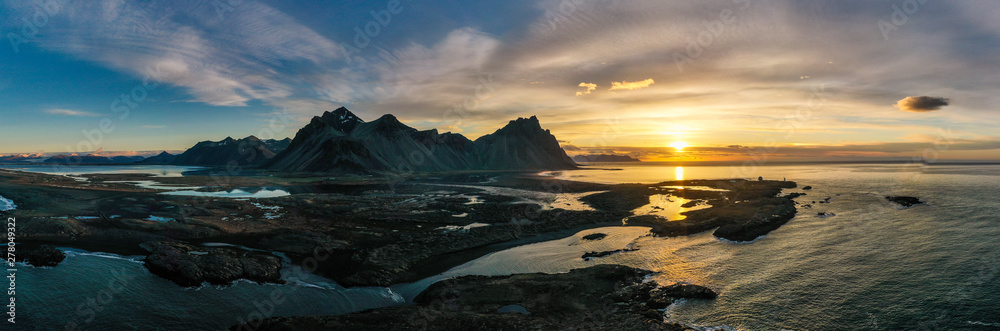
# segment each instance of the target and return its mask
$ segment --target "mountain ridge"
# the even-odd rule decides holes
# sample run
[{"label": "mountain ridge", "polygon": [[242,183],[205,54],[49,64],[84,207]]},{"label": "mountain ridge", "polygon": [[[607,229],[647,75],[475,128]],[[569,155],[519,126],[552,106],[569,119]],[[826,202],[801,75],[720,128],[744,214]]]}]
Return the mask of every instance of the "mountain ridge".
[{"label": "mountain ridge", "polygon": [[491,134],[485,135],[473,141],[460,134],[448,132],[440,133],[435,129],[421,131],[406,125],[389,113],[371,122],[365,122],[342,106],[336,110],[315,117],[304,127],[297,132],[289,147],[262,165],[265,168],[274,170],[319,172],[409,172],[413,171],[436,172],[466,170],[555,170],[576,168],[576,164],[562,149],[550,131],[542,129],[537,117],[521,118],[510,121],[507,125]]},{"label": "mountain ridge", "polygon": [[199,142],[184,152],[176,156],[168,163],[174,165],[201,166],[228,166],[234,164],[240,166],[251,166],[261,164],[272,158],[291,143],[290,139],[278,140],[262,140],[252,135],[238,140],[228,136],[224,139],[219,141],[212,141],[208,140]]}]

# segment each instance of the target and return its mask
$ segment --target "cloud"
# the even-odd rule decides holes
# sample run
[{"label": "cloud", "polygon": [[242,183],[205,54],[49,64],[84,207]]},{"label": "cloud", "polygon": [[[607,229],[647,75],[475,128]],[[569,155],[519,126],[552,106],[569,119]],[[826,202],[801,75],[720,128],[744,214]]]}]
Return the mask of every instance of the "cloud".
[{"label": "cloud", "polygon": [[577,86],[586,88],[586,91],[582,92],[577,92],[576,94],[577,96],[588,95],[592,93],[593,91],[597,89],[598,85],[593,83],[588,83],[582,82]]},{"label": "cloud", "polygon": [[567,151],[578,151],[583,150],[579,147],[571,144],[566,144],[562,145],[562,148]]},{"label": "cloud", "polygon": [[[296,93],[310,93],[290,68],[330,75],[344,53],[341,46],[300,23],[293,17],[258,1],[244,1],[232,11],[221,14],[204,1],[190,0],[158,0],[136,3],[113,0],[97,0],[66,3],[57,18],[51,18],[45,28],[47,32],[32,40],[34,44],[46,50],[64,53],[142,78],[153,72],[152,79],[186,89],[194,101],[219,106],[245,106],[257,99],[268,104],[288,98]],[[23,16],[28,17],[37,10],[30,3],[7,3],[14,17]]]},{"label": "cloud", "polygon": [[626,81],[618,82],[612,82],[612,86],[610,91],[623,90],[634,90],[648,87],[654,84],[656,82],[652,79],[647,79],[642,81],[630,82]]},{"label": "cloud", "polygon": [[[420,129],[452,127],[470,136],[492,132],[499,123],[518,116],[539,115],[557,137],[573,141],[578,146],[617,144],[650,145],[674,125],[695,128],[688,141],[710,140],[724,147],[733,144],[752,146],[773,137],[782,142],[788,131],[781,119],[812,103],[813,89],[825,90],[823,105],[809,109],[814,116],[794,123],[796,143],[824,143],[848,134],[859,140],[878,140],[931,128],[904,112],[872,112],[910,91],[927,91],[961,100],[961,107],[952,107],[941,117],[944,122],[971,123],[963,133],[990,133],[1000,119],[991,106],[1000,101],[1000,94],[990,93],[990,87],[1000,85],[1000,74],[982,68],[996,67],[996,43],[986,41],[1000,40],[1000,8],[985,2],[956,2],[941,6],[941,18],[891,33],[888,44],[872,23],[892,12],[881,2],[820,0],[805,4],[795,0],[781,0],[745,7],[727,0],[687,2],[644,0],[579,2],[567,13],[562,0],[532,1],[539,15],[521,15],[520,20],[537,20],[529,24],[506,24],[503,28],[472,24],[483,31],[467,27],[469,20],[438,20],[432,33],[421,33],[418,39],[399,37],[411,19],[420,23],[422,11],[408,11],[369,47],[346,63],[340,45],[352,43],[350,27],[328,26],[309,18],[315,11],[295,11],[295,5],[272,7],[255,0],[246,0],[221,21],[208,0],[154,0],[137,3],[114,0],[67,2],[67,11],[54,18],[30,44],[43,50],[64,53],[141,77],[148,66],[163,68],[165,82],[189,92],[193,101],[232,106],[263,104],[284,109],[303,119],[343,104],[368,120],[390,112],[407,122],[424,121]],[[734,11],[735,22],[723,26],[696,58],[680,63],[675,55],[689,56],[690,43],[725,11]],[[37,7],[33,2],[0,0],[8,20],[0,19],[3,30],[20,31],[20,17],[32,17]],[[608,87],[614,92],[638,89],[627,93],[596,93],[598,80],[605,84],[618,80]],[[334,12],[336,16],[350,17],[350,13]]]},{"label": "cloud", "polygon": [[916,112],[927,112],[939,110],[944,106],[948,106],[950,102],[949,98],[925,96],[910,96],[898,101],[895,107],[903,111]]},{"label": "cloud", "polygon": [[55,115],[74,116],[84,116],[82,117],[98,116],[97,114],[89,112],[58,108],[49,109],[45,110],[46,113]]}]

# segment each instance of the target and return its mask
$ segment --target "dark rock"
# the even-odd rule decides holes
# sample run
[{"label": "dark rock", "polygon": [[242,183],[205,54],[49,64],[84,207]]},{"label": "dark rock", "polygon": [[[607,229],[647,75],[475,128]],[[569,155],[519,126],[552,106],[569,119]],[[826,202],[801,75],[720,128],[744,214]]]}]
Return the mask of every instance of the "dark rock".
[{"label": "dark rock", "polygon": [[39,267],[51,267],[56,266],[65,259],[65,254],[61,251],[52,246],[48,245],[33,246],[29,245],[16,245],[16,261],[26,262],[31,265]]},{"label": "dark rock", "polygon": [[217,285],[227,285],[239,279],[245,279],[261,283],[285,283],[280,277],[280,272],[282,265],[281,259],[269,253],[225,247],[194,247],[188,244],[173,242],[147,242],[141,246],[151,253],[144,259],[144,265],[152,273],[172,281],[182,286],[198,286],[205,282]]},{"label": "dark rock", "polygon": [[[467,276],[435,283],[417,296],[414,305],[392,307],[339,316],[270,317],[253,326],[255,330],[450,330],[576,330],[581,328],[581,321],[586,321],[585,329],[604,330],[686,330],[682,325],[664,322],[661,309],[677,298],[705,298],[709,294],[688,284],[685,288],[674,286],[658,289],[656,283],[642,283],[649,271],[616,265],[600,265],[561,274],[527,274],[507,276]],[[236,325],[231,330],[248,330],[251,325]]]},{"label": "dark rock", "polygon": [[781,198],[772,198],[775,199],[783,199],[788,202],[774,201],[771,199],[765,199],[759,202],[759,205],[751,218],[742,221],[738,220],[721,226],[712,234],[717,237],[738,242],[746,242],[751,241],[772,231],[791,220],[795,215],[797,211],[792,200]]},{"label": "dark rock", "polygon": [[600,240],[606,237],[607,235],[603,233],[592,233],[594,234],[589,234],[582,237],[583,240],[593,241],[598,240]]},{"label": "dark rock", "polygon": [[651,296],[666,296],[675,298],[698,299],[714,299],[718,297],[717,293],[709,288],[703,286],[691,284],[676,284],[674,285],[660,287],[651,292]]},{"label": "dark rock", "polygon": [[794,192],[786,195],[785,197],[789,199],[793,199],[797,198],[801,196],[805,196],[807,194],[803,193]]},{"label": "dark rock", "polygon": [[810,190],[814,188],[811,186],[806,186],[801,189],[806,190]]},{"label": "dark rock", "polygon": [[919,198],[906,196],[886,196],[885,199],[889,201],[897,204],[904,207],[910,207],[916,205],[925,204],[925,202],[921,201]]},{"label": "dark rock", "polygon": [[627,249],[622,249],[611,251],[592,252],[588,252],[582,255],[582,259],[589,260],[593,258],[597,258],[627,252],[637,251],[639,249],[629,248],[625,248]]}]

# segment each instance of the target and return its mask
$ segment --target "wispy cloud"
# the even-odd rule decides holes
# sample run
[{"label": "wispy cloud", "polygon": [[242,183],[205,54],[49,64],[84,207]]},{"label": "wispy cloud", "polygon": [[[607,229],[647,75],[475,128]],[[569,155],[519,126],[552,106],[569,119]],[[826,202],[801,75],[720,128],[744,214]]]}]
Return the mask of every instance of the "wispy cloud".
[{"label": "wispy cloud", "polygon": [[598,85],[593,83],[588,83],[582,82],[577,86],[582,87],[587,89],[585,91],[577,92],[576,93],[577,96],[588,95],[590,94],[597,89]]},{"label": "wispy cloud", "polygon": [[631,82],[627,81],[617,82],[612,82],[612,86],[609,91],[624,90],[633,90],[650,87],[656,82],[652,79],[644,79],[646,80]]},{"label": "wispy cloud", "polygon": [[45,113],[56,115],[71,116],[77,116],[86,117],[97,116],[99,115],[91,112],[60,108],[53,108],[51,109],[45,109]]},{"label": "wispy cloud", "polygon": [[[268,102],[292,98],[299,80],[288,72],[279,72],[290,66],[330,73],[327,68],[344,54],[338,44],[302,25],[290,16],[258,1],[247,0],[221,16],[209,2],[193,0],[131,2],[112,0],[96,0],[65,3],[60,15],[49,20],[45,33],[32,40],[42,48],[70,54],[142,77],[152,71],[157,73],[153,79],[186,88],[196,101],[219,106],[244,106],[253,99]],[[31,3],[6,3],[12,10],[11,17],[28,17],[37,10]]]}]

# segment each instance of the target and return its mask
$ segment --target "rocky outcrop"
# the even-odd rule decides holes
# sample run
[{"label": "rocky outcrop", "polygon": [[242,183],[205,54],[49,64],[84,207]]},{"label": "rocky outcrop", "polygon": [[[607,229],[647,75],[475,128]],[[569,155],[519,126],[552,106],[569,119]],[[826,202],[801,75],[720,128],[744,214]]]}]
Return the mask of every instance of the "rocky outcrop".
[{"label": "rocky outcrop", "polygon": [[535,117],[511,121],[508,125],[492,134],[481,137],[474,142],[461,135],[448,132],[440,134],[436,129],[420,131],[404,124],[392,115],[385,115],[371,122],[365,122],[343,107],[316,117],[298,132],[287,148],[263,166],[273,170],[337,173],[387,173],[442,172],[461,170],[528,170],[567,169],[574,168],[575,164],[564,152],[549,131],[543,130]]},{"label": "rocky outcrop", "polygon": [[714,298],[714,291],[695,285],[680,285],[661,287],[654,283],[644,283],[643,278],[652,272],[619,265],[600,265],[561,274],[528,274],[492,277],[482,276],[467,276],[433,284],[415,298],[415,305],[393,307],[340,316],[314,316],[269,318],[258,324],[233,326],[231,330],[287,330],[407,330],[411,329],[432,330],[575,330],[584,325],[586,329],[603,330],[686,330],[685,326],[664,321],[662,309],[681,298]]},{"label": "rocky outcrop", "polygon": [[755,200],[746,204],[753,204],[759,211],[747,219],[742,220],[730,219],[727,224],[721,226],[712,234],[717,237],[737,242],[748,242],[775,230],[789,221],[795,216],[797,211],[794,206],[794,202],[789,198],[780,197],[776,198],[767,198]]},{"label": "rocky outcrop", "polygon": [[56,266],[64,260],[66,256],[63,252],[50,245],[18,245],[16,248],[16,261],[24,262],[37,267],[51,267]]},{"label": "rocky outcrop", "polygon": [[919,198],[906,196],[886,196],[885,199],[889,201],[899,205],[906,208],[916,205],[924,204],[925,202],[921,201]]},{"label": "rocky outcrop", "polygon": [[174,242],[147,242],[140,245],[150,253],[144,260],[144,265],[152,273],[172,281],[182,286],[198,286],[205,282],[216,285],[226,285],[240,279],[244,279],[262,283],[285,283],[280,277],[282,262],[280,258],[270,253],[225,247],[197,247],[182,243]]},{"label": "rocky outcrop", "polygon": [[710,191],[691,188],[673,194],[681,194],[688,199],[705,201],[711,207],[684,212],[685,218],[681,220],[670,220],[660,216],[651,214],[630,216],[624,220],[627,225],[651,226],[654,234],[662,236],[678,236],[689,235],[715,229],[713,235],[719,238],[739,242],[751,241],[778,228],[792,219],[798,213],[793,199],[803,195],[799,193],[793,193],[783,196],[778,196],[784,188],[796,188],[795,182],[778,181],[709,180],[677,181],[658,183],[653,189],[646,185],[634,185],[630,184],[618,185],[618,189],[611,192],[590,195],[580,199],[598,209],[611,211],[618,208],[632,210],[649,202],[648,195],[661,192],[655,187],[688,186],[705,186],[725,191]]},{"label": "rocky outcrop", "polygon": [[581,258],[588,261],[594,258],[598,258],[612,255],[622,253],[636,251],[639,249],[631,248],[627,248],[623,249],[609,251],[591,252],[584,253]]}]

